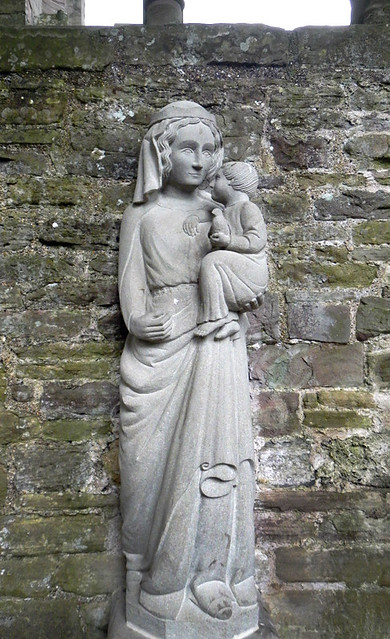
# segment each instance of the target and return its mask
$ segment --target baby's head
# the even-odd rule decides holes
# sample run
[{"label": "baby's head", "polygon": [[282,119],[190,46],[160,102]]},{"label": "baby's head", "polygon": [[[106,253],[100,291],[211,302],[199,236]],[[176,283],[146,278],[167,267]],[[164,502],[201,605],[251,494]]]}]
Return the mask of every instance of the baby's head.
[{"label": "baby's head", "polygon": [[256,194],[259,180],[258,174],[255,168],[250,164],[243,162],[228,162],[223,165],[221,169],[230,186],[235,190],[246,193],[250,199]]}]

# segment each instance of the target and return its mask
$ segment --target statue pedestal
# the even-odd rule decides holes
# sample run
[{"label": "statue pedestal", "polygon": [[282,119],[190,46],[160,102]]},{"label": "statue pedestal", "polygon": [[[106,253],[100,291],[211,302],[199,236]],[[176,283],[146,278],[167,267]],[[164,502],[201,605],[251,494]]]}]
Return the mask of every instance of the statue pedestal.
[{"label": "statue pedestal", "polygon": [[187,602],[184,606],[187,619],[189,615],[193,617],[193,621],[165,621],[157,618],[150,614],[138,604],[132,605],[132,620],[134,620],[134,627],[127,626],[125,609],[126,603],[125,590],[115,592],[113,596],[112,607],[108,632],[108,639],[240,639],[278,639],[277,635],[268,624],[268,620],[257,619],[257,606],[247,610],[247,623],[253,622],[254,629],[243,633],[242,628],[243,621],[242,615],[234,614],[227,622],[209,618],[191,602]]}]

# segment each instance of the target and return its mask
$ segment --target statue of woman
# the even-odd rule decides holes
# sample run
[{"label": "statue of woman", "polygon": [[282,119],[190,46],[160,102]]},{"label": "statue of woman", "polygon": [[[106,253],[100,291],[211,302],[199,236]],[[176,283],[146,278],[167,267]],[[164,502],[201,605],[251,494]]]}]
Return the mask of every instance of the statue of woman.
[{"label": "statue of woman", "polygon": [[[123,520],[123,544],[127,569],[126,617],[128,627],[141,628],[151,637],[170,636],[159,631],[154,621],[189,623],[195,632],[172,634],[173,638],[250,636],[257,628],[258,605],[254,576],[254,538],[253,515],[254,470],[245,338],[246,320],[244,313],[239,314],[240,332],[233,338],[216,339],[213,330],[203,337],[195,334],[199,313],[200,299],[198,284],[202,259],[213,249],[208,234],[216,205],[204,186],[211,182],[222,165],[223,152],[222,139],[213,115],[195,102],[181,101],[167,105],[155,114],[142,144],[134,202],[125,212],[121,230],[119,284],[122,313],[129,331],[121,361],[121,426],[120,437],[121,509]],[[201,224],[199,232],[192,236],[183,231],[183,223],[189,215],[209,216],[210,224]],[[259,304],[255,298],[251,304],[255,309]]]}]

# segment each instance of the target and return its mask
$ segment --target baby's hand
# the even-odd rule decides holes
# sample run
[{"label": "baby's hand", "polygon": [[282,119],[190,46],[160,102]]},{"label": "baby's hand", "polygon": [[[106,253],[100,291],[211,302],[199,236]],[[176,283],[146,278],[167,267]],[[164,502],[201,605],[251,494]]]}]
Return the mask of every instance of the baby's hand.
[{"label": "baby's hand", "polygon": [[183,229],[186,234],[192,237],[196,236],[199,232],[199,220],[198,216],[194,215],[190,215],[190,216],[186,218],[183,224]]},{"label": "baby's hand", "polygon": [[225,248],[229,245],[230,241],[230,235],[226,234],[222,232],[216,232],[211,235],[210,236],[210,240],[213,247],[218,248]]}]

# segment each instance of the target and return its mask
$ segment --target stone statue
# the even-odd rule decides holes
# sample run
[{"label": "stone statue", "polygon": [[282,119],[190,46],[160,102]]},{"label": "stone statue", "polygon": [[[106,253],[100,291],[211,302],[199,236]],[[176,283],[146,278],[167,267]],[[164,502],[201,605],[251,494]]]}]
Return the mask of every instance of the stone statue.
[{"label": "stone statue", "polygon": [[154,115],[142,145],[134,201],[124,214],[120,239],[119,288],[122,312],[129,331],[121,361],[121,425],[120,436],[121,508],[123,520],[123,548],[126,559],[126,631],[111,631],[110,637],[147,637],[179,639],[231,639],[241,637],[260,637],[258,597],[254,577],[254,537],[253,514],[254,470],[245,337],[247,323],[245,312],[258,307],[268,282],[265,253],[266,233],[261,213],[248,199],[257,187],[257,173],[245,163],[229,163],[222,168],[223,153],[222,138],[213,115],[195,102],[179,101],[164,107]]}]

